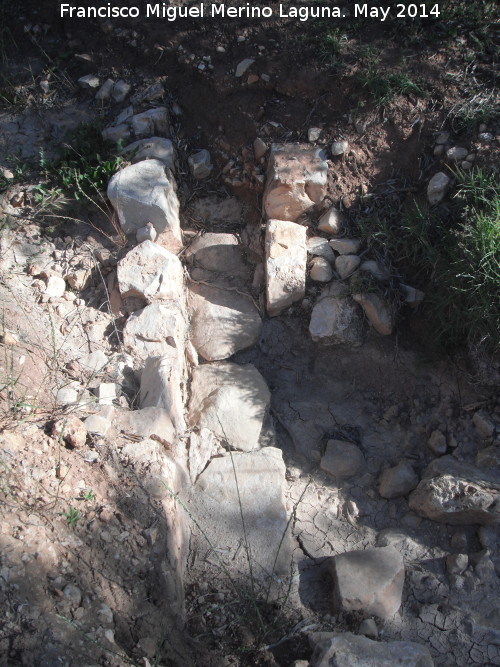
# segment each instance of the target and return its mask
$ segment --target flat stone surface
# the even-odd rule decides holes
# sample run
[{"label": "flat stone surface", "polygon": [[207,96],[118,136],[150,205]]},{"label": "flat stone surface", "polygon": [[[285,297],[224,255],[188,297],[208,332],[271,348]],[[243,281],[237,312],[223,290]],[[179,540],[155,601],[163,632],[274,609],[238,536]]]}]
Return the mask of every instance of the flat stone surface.
[{"label": "flat stone surface", "polygon": [[434,663],[426,646],[413,642],[403,641],[381,642],[375,641],[363,636],[355,635],[351,633],[342,633],[325,640],[318,642],[310,662],[310,667],[429,667],[433,667]]},{"label": "flat stone surface", "polygon": [[265,244],[266,262],[266,285],[267,311],[270,316],[276,316],[293,303],[304,298],[305,292],[307,259],[306,236],[306,228],[289,221],[279,220],[269,220],[266,230]]},{"label": "flat stone surface", "polygon": [[313,341],[329,345],[340,344],[348,344],[354,346],[360,346],[364,341],[365,334],[363,317],[361,308],[353,301],[345,287],[336,281],[324,289],[313,309],[309,329]]},{"label": "flat stone surface", "polygon": [[260,334],[262,324],[260,316],[251,298],[232,290],[203,284],[197,284],[191,283],[188,298],[188,305],[191,315],[191,340],[197,351],[205,360],[210,361],[225,359],[231,356],[238,351],[254,345],[257,341]]},{"label": "flat stone surface", "polygon": [[115,427],[120,431],[126,434],[148,438],[155,436],[169,443],[173,443],[175,436],[175,430],[168,413],[163,407],[146,407],[138,410],[124,411],[116,411],[114,421]]},{"label": "flat stone surface", "polygon": [[[272,577],[271,598],[286,590],[292,557],[290,540],[287,530],[287,514],[284,502],[285,467],[280,449],[267,447],[257,452],[237,453],[213,459],[199,478],[195,488],[196,492],[194,503],[196,515],[203,525],[211,544],[225,546],[224,558],[229,559],[243,581],[250,585],[248,558],[252,560],[255,585],[265,593]],[[247,557],[246,549],[240,546],[244,537],[240,507],[244,518],[246,539],[250,552]],[[205,553],[207,545],[203,538],[199,549]]]},{"label": "flat stone surface", "polygon": [[153,159],[142,161],[118,171],[112,178],[108,186],[108,196],[117,213],[125,234],[132,234],[149,222],[153,224],[159,236],[158,242],[173,252],[177,252],[182,245],[179,216],[179,203],[176,192],[175,182],[170,171],[166,169],[162,162]]},{"label": "flat stone surface", "polygon": [[191,392],[189,407],[189,421],[191,425],[209,429],[220,438],[224,440],[233,448],[244,451],[250,451],[258,448],[263,421],[270,404],[270,393],[266,383],[255,367],[251,365],[240,366],[232,363],[216,363],[218,364],[203,365],[193,369],[190,388]]},{"label": "flat stone surface", "polygon": [[391,618],[400,607],[405,573],[404,563],[401,555],[394,547],[388,546],[349,552],[332,557],[328,560],[334,583],[334,605],[338,610],[349,611],[360,611],[368,615],[372,614],[385,619]]},{"label": "flat stone surface", "polygon": [[183,267],[177,256],[165,248],[150,241],[144,241],[132,250],[118,263],[117,270],[118,285],[122,298],[133,297],[143,298],[147,303],[156,300],[175,300],[182,304],[184,300],[184,274]]},{"label": "flat stone surface", "polygon": [[272,144],[268,165],[267,180],[263,203],[264,210],[267,217],[271,219],[290,221],[297,221],[302,214],[309,211],[321,202],[326,194],[328,171],[325,151],[306,144]]},{"label": "flat stone surface", "polygon": [[185,253],[186,259],[191,262],[204,269],[211,271],[241,275],[247,273],[247,268],[245,264],[242,247],[239,243],[238,239],[234,234],[220,233],[209,233],[198,236],[187,249]]},{"label": "flat stone surface", "polygon": [[185,430],[183,385],[184,387],[184,361],[183,356],[178,358],[164,355],[157,357],[151,357],[147,359],[141,374],[140,394],[139,398],[141,408],[160,408],[166,411],[170,420],[178,433],[183,433]]},{"label": "flat stone surface", "polygon": [[164,303],[153,303],[140,310],[133,312],[128,319],[123,330],[123,342],[126,351],[136,359],[143,360],[150,356],[168,355],[172,358],[182,357],[187,330],[184,312],[175,301],[171,301]]},{"label": "flat stone surface", "polygon": [[205,469],[210,459],[220,451],[221,447],[218,439],[212,431],[206,428],[200,428],[196,431],[192,431],[189,438],[188,459],[188,467],[190,478],[193,485],[198,477]]}]

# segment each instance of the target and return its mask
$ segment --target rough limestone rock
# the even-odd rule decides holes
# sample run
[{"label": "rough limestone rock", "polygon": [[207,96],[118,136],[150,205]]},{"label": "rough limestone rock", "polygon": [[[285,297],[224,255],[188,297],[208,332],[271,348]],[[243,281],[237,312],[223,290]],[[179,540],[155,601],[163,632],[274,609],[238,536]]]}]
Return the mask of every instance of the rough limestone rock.
[{"label": "rough limestone rock", "polygon": [[71,448],[81,448],[85,445],[87,436],[87,430],[82,421],[75,416],[69,415],[54,422],[52,429],[52,436],[60,442],[64,442]]},{"label": "rough limestone rock", "polygon": [[335,268],[339,276],[342,280],[346,279],[352,275],[356,270],[359,266],[361,261],[359,256],[355,255],[341,255],[336,258],[335,263]]},{"label": "rough limestone rock", "polygon": [[183,356],[184,344],[187,328],[184,313],[177,302],[153,303],[131,314],[123,330],[123,339],[125,350],[136,359],[143,360],[150,356],[158,356],[167,354],[173,358]]},{"label": "rough limestone rock", "polygon": [[193,177],[200,180],[209,177],[213,169],[213,165],[211,161],[211,157],[209,151],[205,149],[202,149],[189,156],[188,163]]},{"label": "rough limestone rock", "polygon": [[459,462],[452,456],[444,456],[435,460],[427,467],[419,484],[409,497],[410,508],[415,512],[432,520],[453,525],[478,524],[496,524],[500,522],[500,476],[496,472],[478,468],[467,463]]},{"label": "rough limestone rock", "polygon": [[308,129],[308,142],[313,143],[319,140],[322,130],[321,128],[316,127],[312,127]]},{"label": "rough limestone rock", "polygon": [[78,79],[78,83],[82,89],[92,92],[96,90],[100,85],[100,81],[98,77],[89,73],[88,75],[83,76]]},{"label": "rough limestone rock", "polygon": [[345,224],[345,218],[341,211],[339,211],[333,208],[331,208],[321,215],[318,224],[318,229],[323,232],[330,235],[336,235],[341,233]]},{"label": "rough limestone rock", "polygon": [[[194,510],[211,543],[215,545],[225,545],[225,556],[247,581],[249,576],[246,548],[240,548],[243,535],[240,507],[244,517],[246,540],[250,549],[256,586],[261,582],[265,593],[272,580],[271,598],[286,590],[291,561],[291,545],[287,528],[287,516],[284,501],[285,468],[281,450],[267,446],[258,452],[236,453],[212,459],[205,471],[201,474],[195,487]],[[201,548],[206,551],[206,542],[202,541]]]},{"label": "rough limestone rock", "polygon": [[330,282],[333,277],[333,270],[329,261],[323,257],[314,257],[312,261],[311,261],[309,274],[311,279],[318,282]]},{"label": "rough limestone rock", "polygon": [[168,250],[150,241],[145,241],[133,249],[118,263],[117,270],[118,285],[122,298],[138,297],[150,302],[157,300],[175,300],[182,304],[184,296],[184,274],[182,265],[178,257]]},{"label": "rough limestone rock", "polygon": [[85,426],[88,432],[99,435],[104,436],[107,434],[112,425],[112,412],[111,415],[103,411],[107,409],[114,411],[114,406],[100,406],[100,409],[98,413],[92,414],[85,419]]},{"label": "rough limestone rock", "polygon": [[185,256],[188,261],[195,264],[200,267],[209,271],[228,273],[233,275],[246,274],[247,270],[244,260],[243,249],[235,235],[224,233],[208,233],[196,238],[186,251]]},{"label": "rough limestone rock", "polygon": [[163,578],[167,586],[166,595],[166,602],[178,617],[181,617],[184,609],[184,576],[190,536],[189,519],[179,503],[172,495],[183,491],[188,484],[187,475],[184,469],[167,454],[165,446],[156,440],[150,439],[145,439],[139,442],[131,442],[122,449],[121,455],[127,458],[134,467],[143,486],[150,495],[162,503],[162,512],[166,525],[166,566],[169,576]]},{"label": "rough limestone rock", "polygon": [[273,144],[271,150],[268,164],[267,181],[264,197],[264,210],[267,217],[272,219],[290,221],[297,221],[300,216],[320,203],[326,194],[327,188],[328,166],[324,150],[307,145]]},{"label": "rough limestone rock", "polygon": [[238,78],[242,77],[255,61],[255,60],[248,58],[247,58],[238,63],[238,64],[235,71],[235,76]]},{"label": "rough limestone rock", "polygon": [[356,255],[361,245],[361,241],[358,239],[350,238],[342,238],[340,239],[333,239],[329,241],[329,244],[332,249],[341,255]]},{"label": "rough limestone rock", "polygon": [[232,448],[244,451],[250,451],[258,448],[263,421],[270,404],[270,393],[265,381],[253,365],[240,366],[232,363],[219,363],[199,366],[193,370],[191,382],[191,394],[189,406],[189,421],[191,425],[209,429],[216,435],[226,441]]},{"label": "rough limestone rock", "polygon": [[379,295],[370,291],[369,293],[359,293],[353,295],[353,300],[360,304],[370,323],[376,331],[382,335],[391,335],[394,327],[394,319],[392,311],[387,302]]},{"label": "rough limestone rock", "polygon": [[269,220],[266,231],[265,243],[266,263],[266,283],[267,311],[270,316],[276,316],[293,303],[304,298],[305,292],[307,258],[306,235],[306,228],[289,221],[281,220]]},{"label": "rough limestone rock", "polygon": [[113,100],[118,104],[122,103],[126,98],[130,92],[132,88],[132,86],[123,80],[120,80],[114,84],[112,94]]},{"label": "rough limestone rock", "polygon": [[61,297],[65,294],[66,286],[65,280],[61,276],[55,275],[48,275],[45,279],[46,285],[44,294],[48,297],[52,297],[56,298]]},{"label": "rough limestone rock", "polygon": [[348,149],[349,144],[347,140],[338,140],[340,141],[335,141],[332,143],[331,150],[332,156],[338,156],[344,154]]},{"label": "rough limestone rock", "polygon": [[334,440],[328,440],[324,456],[322,457],[320,467],[330,475],[338,479],[345,479],[351,477],[360,471],[365,462],[362,451],[354,444],[348,441]]},{"label": "rough limestone rock", "polygon": [[165,355],[160,357],[148,357],[141,375],[140,394],[140,408],[152,407],[165,409],[177,432],[181,434],[185,430],[183,384],[183,369],[182,360]]},{"label": "rough limestone rock", "polygon": [[495,424],[490,415],[486,413],[481,411],[477,411],[473,416],[472,420],[474,425],[482,438],[487,439],[492,437],[495,433],[496,428]]},{"label": "rough limestone rock", "polygon": [[450,160],[458,162],[465,160],[469,152],[467,149],[459,146],[454,146],[449,148],[446,152],[446,157]]},{"label": "rough limestone rock", "polygon": [[434,430],[431,434],[428,440],[428,445],[431,450],[438,456],[445,454],[447,449],[447,442],[445,434],[438,430]]},{"label": "rough limestone rock", "polygon": [[188,304],[191,315],[191,340],[198,353],[207,361],[212,361],[226,359],[239,350],[255,345],[259,337],[262,324],[260,316],[251,298],[237,292],[203,284],[191,284],[188,297]]},{"label": "rough limestone rock", "polygon": [[256,160],[260,160],[268,151],[269,147],[263,139],[258,136],[254,141],[253,145],[255,158]]},{"label": "rough limestone rock", "polygon": [[380,475],[378,486],[379,493],[383,498],[390,499],[407,495],[410,492],[418,485],[419,480],[418,476],[409,461],[400,461],[397,465],[386,470]]},{"label": "rough limestone rock", "polygon": [[138,140],[127,146],[120,153],[127,157],[134,164],[141,161],[149,159],[155,159],[160,161],[173,172],[175,171],[175,163],[176,155],[172,140],[160,137],[149,137],[151,138]]},{"label": "rough limestone rock", "polygon": [[443,172],[439,172],[430,179],[427,190],[427,194],[428,200],[431,205],[435,205],[439,203],[444,199],[446,191],[450,182],[450,178]]},{"label": "rough limestone rock", "polygon": [[108,101],[110,98],[113,90],[114,82],[112,79],[107,79],[96,94],[95,99],[99,101]]},{"label": "rough limestone rock", "polygon": [[120,142],[128,142],[131,138],[131,133],[129,125],[125,123],[121,123],[105,128],[101,133],[104,140],[117,144]]},{"label": "rough limestone rock", "polygon": [[159,242],[173,252],[178,252],[182,245],[179,216],[179,203],[176,192],[174,179],[170,171],[166,169],[162,162],[153,159],[143,161],[120,170],[112,178],[108,186],[108,196],[117,213],[125,234],[132,234],[149,222],[153,224],[159,236]]},{"label": "rough limestone rock", "polygon": [[172,444],[175,439],[175,430],[168,413],[163,407],[147,407],[137,410],[115,412],[114,423],[117,429],[127,434],[147,438],[155,437],[164,442]]},{"label": "rough limestone rock", "polygon": [[358,346],[364,342],[365,335],[364,320],[361,308],[351,298],[346,287],[338,283],[334,282],[323,291],[313,309],[309,329],[313,341],[328,345],[343,344]]},{"label": "rough limestone rock", "polygon": [[212,431],[206,428],[200,428],[197,432],[193,431],[190,433],[188,455],[188,468],[191,481],[194,485],[199,476],[205,469],[210,459],[220,452],[221,447],[218,439]]},{"label": "rough limestone rock", "polygon": [[329,559],[329,564],[334,584],[334,604],[336,609],[346,611],[361,611],[367,615],[372,614],[384,619],[390,619],[400,608],[405,574],[404,562],[400,553],[394,547],[388,546],[349,552],[335,556]]},{"label": "rough limestone rock", "polygon": [[311,255],[316,256],[322,257],[332,262],[334,261],[335,257],[334,253],[327,240],[321,237],[312,237],[307,240],[307,250]]},{"label": "rough limestone rock", "polygon": [[164,107],[158,107],[133,116],[131,122],[133,130],[137,138],[148,138],[154,136],[164,137],[169,135],[169,121],[168,110]]},{"label": "rough limestone rock", "polygon": [[157,233],[155,229],[151,223],[147,223],[144,227],[139,228],[136,233],[136,239],[139,244],[145,241],[150,241],[154,242],[157,237]]},{"label": "rough limestone rock", "polygon": [[309,667],[429,667],[433,667],[434,664],[428,649],[424,646],[413,642],[404,641],[382,642],[375,641],[363,636],[355,635],[351,633],[341,633],[317,643]]}]

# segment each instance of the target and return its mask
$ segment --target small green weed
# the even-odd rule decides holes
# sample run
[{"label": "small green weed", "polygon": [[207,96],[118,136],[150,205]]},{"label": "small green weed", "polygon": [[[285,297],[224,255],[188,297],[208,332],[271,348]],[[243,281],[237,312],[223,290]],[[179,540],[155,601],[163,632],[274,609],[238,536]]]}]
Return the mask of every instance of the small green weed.
[{"label": "small green weed", "polygon": [[93,197],[97,193],[105,190],[109,180],[124,162],[123,158],[111,155],[109,145],[103,140],[99,127],[88,124],[82,124],[73,132],[69,134],[64,145],[64,151],[60,160],[51,163],[41,156],[40,165],[47,175],[62,191],[78,200],[88,197]]},{"label": "small green weed", "polygon": [[457,104],[451,109],[449,114],[454,132],[459,133],[465,131],[477,131],[479,124],[483,123],[488,124],[497,119],[500,115],[500,99],[497,91],[491,91],[478,93],[469,98],[463,103]]},{"label": "small green weed", "polygon": [[80,517],[80,513],[74,507],[70,505],[67,511],[62,513],[62,516],[64,516],[68,525],[74,529],[75,528]]},{"label": "small green weed", "polygon": [[419,98],[425,97],[425,91],[417,84],[410,79],[406,73],[399,72],[388,74],[384,73],[382,68],[374,64],[369,64],[366,69],[362,69],[357,75],[358,81],[361,85],[369,94],[376,105],[385,105],[389,103],[398,95],[412,95]]},{"label": "small green weed", "polygon": [[337,28],[335,28],[327,31],[327,32],[324,38],[320,43],[320,49],[321,59],[332,67],[340,67],[342,60],[342,56],[343,48],[348,39],[347,35]]},{"label": "small green weed", "polygon": [[83,493],[82,494],[80,499],[89,502],[94,501],[96,497],[94,492],[90,489],[85,489]]}]

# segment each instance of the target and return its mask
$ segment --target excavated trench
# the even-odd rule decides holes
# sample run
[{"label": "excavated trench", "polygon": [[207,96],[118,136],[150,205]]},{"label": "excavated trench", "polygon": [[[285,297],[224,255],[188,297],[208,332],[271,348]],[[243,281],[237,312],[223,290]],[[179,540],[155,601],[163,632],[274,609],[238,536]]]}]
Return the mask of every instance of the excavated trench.
[{"label": "excavated trench", "polygon": [[[289,664],[291,655],[311,656],[300,630],[361,633],[362,622],[375,617],[376,629],[369,635],[381,645],[397,639],[426,645],[436,665],[500,664],[496,597],[499,556],[494,527],[470,521],[433,521],[410,507],[409,496],[433,461],[477,463],[476,454],[495,438],[479,428],[474,393],[458,370],[445,365],[428,364],[399,338],[396,326],[391,335],[382,335],[348,293],[337,294],[330,285],[349,284],[349,276],[322,284],[311,279],[312,247],[305,237],[321,238],[322,253],[331,237],[316,226],[326,190],[303,186],[296,174],[305,148],[289,144],[286,205],[306,203],[307,213],[279,214],[279,203],[269,208],[263,225],[255,209],[246,210],[237,199],[210,195],[192,199],[182,226],[187,245],[182,251],[183,264],[174,256],[181,246],[180,228],[162,237],[168,250],[163,249],[161,233],[148,258],[140,254],[144,240],[120,260],[114,297],[125,304],[124,344],[141,376],[140,410],[167,409],[171,424],[159,434],[151,424],[152,441],[142,450],[130,443],[121,451],[152,468],[152,477],[164,477],[183,503],[176,503],[153,478],[143,484],[153,496],[163,498],[167,527],[168,567],[161,569],[170,603],[191,636],[225,653],[263,639],[244,603],[249,591],[268,613],[277,599],[285,619],[266,639],[275,648],[277,664]],[[341,608],[330,571],[332,556],[375,548],[394,547],[405,563],[404,585],[397,611],[382,618],[369,607]],[[345,300],[356,313],[343,337],[317,327],[311,336],[311,321],[322,296],[329,305]],[[412,480],[395,491],[384,476],[404,462]],[[269,218],[286,220],[281,230],[297,239],[297,245],[278,235],[267,237]],[[190,228],[192,220],[203,220],[202,229]],[[335,270],[338,252],[329,249]],[[280,655],[283,645],[298,649]],[[116,207],[121,195],[111,193]],[[465,568],[456,564],[466,554]]]}]

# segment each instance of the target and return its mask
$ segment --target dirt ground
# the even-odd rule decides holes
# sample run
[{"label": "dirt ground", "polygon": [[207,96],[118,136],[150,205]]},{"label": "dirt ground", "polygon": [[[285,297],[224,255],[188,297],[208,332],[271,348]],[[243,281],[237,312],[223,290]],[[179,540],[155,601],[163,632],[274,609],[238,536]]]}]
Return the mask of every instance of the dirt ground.
[{"label": "dirt ground", "polygon": [[[347,138],[351,152],[332,160],[328,193],[352,224],[380,214],[388,204],[403,208],[411,197],[424,202],[427,180],[442,164],[434,152],[436,133],[445,129],[476,154],[479,167],[498,160],[499,141],[487,146],[477,140],[477,128],[454,127],[455,111],[483,89],[495,89],[494,41],[480,48],[462,31],[452,37],[443,24],[424,21],[409,32],[368,19],[335,26],[335,47],[324,38],[332,27],[318,21],[303,24],[295,20],[103,21],[59,19],[53,7],[27,2],[15,14],[5,5],[2,57],[8,91],[0,109],[0,167],[23,165],[23,177],[8,187],[3,205],[0,276],[3,330],[1,349],[1,437],[0,666],[192,665],[288,665],[311,656],[306,632],[339,629],[357,631],[360,619],[356,614],[332,615],[328,577],[321,563],[338,552],[377,545],[379,531],[403,529],[407,575],[401,616],[380,626],[381,638],[417,641],[428,645],[436,665],[500,665],[497,574],[500,570],[498,530],[443,526],[414,515],[405,498],[384,501],[375,491],[378,474],[405,457],[421,472],[433,458],[426,441],[437,428],[446,433],[454,453],[471,462],[484,445],[471,418],[481,408],[500,420],[498,393],[472,358],[431,354],[421,343],[426,325],[418,310],[403,310],[395,335],[384,340],[373,332],[361,349],[321,348],[309,339],[307,311],[319,288],[309,285],[305,303],[283,316],[265,320],[258,346],[236,354],[232,361],[254,364],[267,382],[273,399],[263,435],[267,444],[282,448],[287,469],[286,508],[293,512],[294,575],[286,605],[263,605],[256,616],[228,581],[218,562],[188,554],[184,603],[174,596],[166,554],[170,527],[165,517],[166,493],[152,491],[145,483],[148,462],[136,463],[126,454],[134,436],[114,430],[104,436],[89,435],[74,448],[65,443],[53,425],[72,415],[55,407],[52,388],[65,389],[84,372],[74,359],[101,350],[109,361],[98,373],[86,375],[85,410],[91,411],[90,394],[101,381],[113,382],[126,361],[117,336],[125,320],[109,314],[102,275],[112,270],[122,252],[78,213],[62,227],[39,205],[34,187],[40,183],[39,152],[57,153],[64,129],[88,120],[105,125],[116,116],[117,108],[99,104],[75,85],[87,73],[128,81],[136,92],[161,79],[167,91],[165,104],[181,109],[174,123],[179,159],[178,181],[184,228],[193,231],[229,231],[248,239],[253,261],[263,252],[260,237],[264,164],[254,159],[252,146],[256,136],[270,142],[306,142],[309,127],[321,127],[320,145]],[[411,79],[423,82],[427,96],[397,95],[389,104],[375,105],[358,79],[371,49],[381,53],[377,66],[389,73],[403,66]],[[43,303],[29,266],[71,263],[89,267],[92,279],[72,302]],[[337,486],[318,466],[327,440],[340,437],[360,446],[367,467],[354,479]],[[215,166],[212,178],[200,183],[190,176],[186,157],[196,148],[209,148]],[[444,564],[447,555],[464,551],[476,568],[452,586]],[[124,390],[115,407],[126,412],[135,406],[136,380],[120,378]],[[256,59],[248,75],[235,79],[235,67],[245,58]],[[483,550],[488,549],[493,572],[480,567]],[[238,572],[241,590],[248,588],[248,573]],[[12,211],[13,196],[21,196],[22,205]],[[39,86],[42,80],[50,81],[49,94]],[[61,215],[75,210],[69,202]],[[396,267],[404,275],[404,259]]]}]

